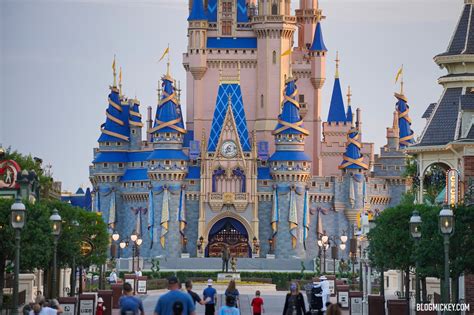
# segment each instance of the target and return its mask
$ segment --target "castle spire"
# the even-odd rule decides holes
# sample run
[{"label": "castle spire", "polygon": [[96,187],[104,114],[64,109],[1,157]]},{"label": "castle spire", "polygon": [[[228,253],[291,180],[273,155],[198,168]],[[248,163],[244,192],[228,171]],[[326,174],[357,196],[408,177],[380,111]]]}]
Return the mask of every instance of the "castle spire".
[{"label": "castle spire", "polygon": [[348,133],[347,138],[346,151],[343,156],[343,160],[339,167],[339,168],[344,170],[349,169],[368,170],[368,165],[363,162],[363,157],[360,151],[362,146],[360,142],[360,134],[358,128],[354,124],[354,120],[352,120],[352,124],[351,128]]},{"label": "castle spire", "polygon": [[350,85],[348,87],[347,97],[347,101],[348,105],[346,117],[347,122],[352,122],[353,118],[353,116],[351,104],[351,99],[352,95]]},{"label": "castle spire", "polygon": [[321,24],[322,23],[318,22],[315,29],[314,37],[312,45],[310,49],[312,51],[320,51],[326,52],[327,50],[326,46],[325,46],[323,37]]},{"label": "castle spire", "polygon": [[187,20],[190,21],[196,21],[207,20],[207,18],[203,3],[203,0],[194,0],[193,3],[193,5],[189,16]]},{"label": "castle spire", "polygon": [[341,88],[339,76],[339,64],[340,60],[337,52],[336,59],[336,71],[335,78],[332,95],[331,99],[329,112],[327,121],[331,123],[332,122],[347,122],[347,115],[345,109]]},{"label": "castle spire", "polygon": [[409,116],[409,106],[407,103],[407,98],[402,94],[395,93],[395,97],[397,98],[396,108],[398,117],[399,139],[399,144],[400,148],[405,148],[410,145],[414,143],[414,132],[411,128],[411,124],[412,122]]},{"label": "castle spire", "polygon": [[113,87],[116,87],[116,57],[114,53],[113,64],[112,62],[113,78]]}]

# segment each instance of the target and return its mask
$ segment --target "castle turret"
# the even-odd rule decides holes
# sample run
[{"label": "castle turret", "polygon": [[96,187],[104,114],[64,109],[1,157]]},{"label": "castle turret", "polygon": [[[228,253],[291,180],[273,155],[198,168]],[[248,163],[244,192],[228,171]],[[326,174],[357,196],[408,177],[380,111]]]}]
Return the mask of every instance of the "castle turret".
[{"label": "castle turret", "polygon": [[[202,110],[204,106],[203,101],[203,91],[205,90],[204,83],[202,79],[207,71],[207,55],[206,51],[207,43],[208,16],[204,8],[203,0],[193,0],[191,10],[188,19],[188,47],[186,56],[187,62],[186,68],[187,72],[188,91],[187,96],[187,120],[186,127],[192,133],[188,135],[193,141],[194,133],[194,117],[200,118]],[[217,11],[217,6],[214,10]]]},{"label": "castle turret", "polygon": [[139,110],[140,103],[138,99],[128,99],[129,107],[129,114],[130,136],[130,150],[137,150],[141,149],[142,141],[142,130],[143,124],[141,119],[142,117]]},{"label": "castle turret", "polygon": [[351,96],[352,98],[351,89],[349,85],[348,87],[347,100],[347,107],[346,120],[347,122],[352,124],[353,119],[353,115],[351,103]]},{"label": "castle turret", "polygon": [[313,41],[313,34],[315,33],[316,25],[325,17],[322,15],[322,11],[318,7],[318,0],[300,0],[299,9],[296,9],[295,11],[299,27],[298,32],[298,49],[308,49],[312,45]]},{"label": "castle turret", "polygon": [[395,93],[395,97],[397,98],[397,102],[396,107],[398,118],[399,140],[399,148],[405,148],[410,145],[414,143],[414,133],[411,129],[411,119],[409,116],[409,107],[407,103],[407,98],[403,94],[403,92],[399,93]]},{"label": "castle turret", "polygon": [[312,119],[315,123],[315,128],[314,133],[312,136],[312,144],[313,150],[312,154],[313,158],[313,175],[320,176],[322,175],[321,144],[321,128],[322,126],[321,111],[322,88],[326,79],[325,69],[327,48],[324,43],[321,24],[319,21],[314,31],[314,36],[310,50],[311,70],[311,82],[313,89],[313,115]]},{"label": "castle turret", "polygon": [[257,134],[257,138],[272,144],[272,132],[277,122],[275,119],[278,115],[280,111],[279,105],[282,100],[280,95],[274,91],[282,91],[285,84],[285,79],[293,76],[290,72],[291,55],[293,36],[296,29],[296,18],[290,15],[290,1],[286,0],[270,1],[272,0],[259,0],[258,16],[252,18],[252,23],[253,29],[257,36],[257,88],[256,94],[258,102],[256,113],[255,129]]},{"label": "castle turret", "polygon": [[116,74],[115,57],[112,66],[113,69],[114,81],[113,85],[109,87],[111,92],[108,96],[108,103],[109,105],[106,111],[106,121],[101,127],[101,135],[98,140],[100,148],[106,147],[110,149],[121,147],[128,143],[130,139],[129,114],[129,108],[128,104],[122,104],[120,92],[116,84]]},{"label": "castle turret", "polygon": [[[290,190],[289,195],[277,197],[283,199],[289,198],[290,208],[281,208],[280,217],[288,219],[288,225],[280,223],[279,234],[276,243],[276,254],[280,257],[288,257],[297,256],[302,258],[305,257],[305,251],[299,231],[303,227],[298,225],[298,219],[303,219],[303,197],[297,193],[306,190],[306,182],[311,178],[311,159],[304,151],[304,142],[309,133],[303,126],[303,120],[300,114],[300,106],[296,97],[298,93],[295,78],[289,78],[286,83],[282,113],[278,117],[278,123],[273,133],[275,137],[276,151],[270,158],[271,175],[278,185],[283,186]],[[286,200],[277,201],[282,204],[286,204]]]},{"label": "castle turret", "polygon": [[362,145],[360,141],[360,133],[358,128],[353,124],[351,127],[347,136],[346,152],[343,156],[343,160],[339,167],[340,169],[345,170],[356,170],[360,171],[364,170],[368,170],[368,165],[364,163],[363,158],[361,151]]}]

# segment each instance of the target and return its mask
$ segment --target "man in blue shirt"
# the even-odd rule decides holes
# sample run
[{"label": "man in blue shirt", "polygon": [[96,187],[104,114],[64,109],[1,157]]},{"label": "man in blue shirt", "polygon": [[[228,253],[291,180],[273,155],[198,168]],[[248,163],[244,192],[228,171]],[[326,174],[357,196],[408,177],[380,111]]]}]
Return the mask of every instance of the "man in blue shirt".
[{"label": "man in blue shirt", "polygon": [[174,315],[174,309],[182,309],[182,315],[196,315],[195,311],[195,307],[190,295],[184,292],[180,291],[180,285],[178,279],[174,276],[168,277],[168,286],[169,292],[168,292],[160,297],[156,305],[154,315]]},{"label": "man in blue shirt", "polygon": [[133,289],[130,283],[124,283],[123,287],[123,291],[124,295],[119,299],[120,315],[139,315],[137,314],[145,315],[144,310],[142,302],[139,298],[133,296]]},{"label": "man in blue shirt", "polygon": [[212,287],[213,281],[212,279],[208,279],[208,286],[203,292],[203,298],[206,303],[205,306],[205,315],[215,315],[215,305],[217,302],[217,290]]}]

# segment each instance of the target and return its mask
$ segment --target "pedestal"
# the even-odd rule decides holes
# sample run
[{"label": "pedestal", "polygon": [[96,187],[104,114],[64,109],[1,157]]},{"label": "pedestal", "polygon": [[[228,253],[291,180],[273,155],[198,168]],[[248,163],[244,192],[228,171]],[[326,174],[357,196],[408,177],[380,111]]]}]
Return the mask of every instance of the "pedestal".
[{"label": "pedestal", "polygon": [[220,282],[227,282],[231,280],[233,280],[236,282],[240,282],[241,280],[240,273],[218,273],[217,281]]}]

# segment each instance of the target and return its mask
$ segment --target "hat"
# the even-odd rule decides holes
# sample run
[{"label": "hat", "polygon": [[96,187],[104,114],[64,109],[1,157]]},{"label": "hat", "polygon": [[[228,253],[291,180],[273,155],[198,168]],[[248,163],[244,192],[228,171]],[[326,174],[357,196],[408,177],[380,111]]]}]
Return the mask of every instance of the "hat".
[{"label": "hat", "polygon": [[99,297],[97,301],[98,303],[102,303],[105,301],[101,298],[103,297]]},{"label": "hat", "polygon": [[213,284],[213,280],[212,279],[208,279],[207,284],[209,285],[207,286],[212,286]]},{"label": "hat", "polygon": [[179,282],[177,277],[175,276],[171,276],[166,280],[168,280],[168,284],[177,284]]},{"label": "hat", "polygon": [[59,306],[59,303],[57,299],[51,299],[50,302],[50,306],[55,307],[55,306]]},{"label": "hat", "polygon": [[322,280],[327,280],[326,275],[325,277],[324,275],[319,278],[322,282]]}]

